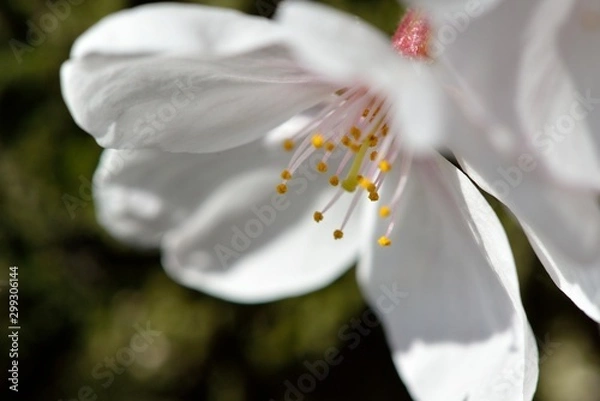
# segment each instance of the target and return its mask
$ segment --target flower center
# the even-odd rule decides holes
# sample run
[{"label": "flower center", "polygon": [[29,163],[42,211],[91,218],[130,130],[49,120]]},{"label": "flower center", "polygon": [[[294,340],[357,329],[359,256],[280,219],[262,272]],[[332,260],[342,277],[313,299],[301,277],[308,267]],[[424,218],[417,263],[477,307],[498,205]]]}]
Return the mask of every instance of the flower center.
[{"label": "flower center", "polygon": [[[381,186],[392,168],[398,168],[399,176],[395,193],[386,205],[380,206],[379,213],[381,218],[390,220],[387,230],[378,240],[379,245],[386,247],[391,245],[390,235],[394,227],[395,215],[408,178],[411,164],[411,154],[402,146],[400,133],[392,125],[389,116],[391,106],[387,100],[363,87],[341,89],[336,92],[333,100],[304,128],[283,142],[283,146],[286,151],[295,151],[288,166],[281,174],[282,183],[277,186],[277,193],[284,195],[288,189],[287,182],[292,179],[296,171],[315,154],[319,153],[321,157],[314,167],[322,174],[332,172],[329,177],[330,186],[339,188],[332,198],[322,209],[315,212],[313,218],[318,223],[324,219],[326,214],[344,194],[353,194],[353,198],[339,229],[334,231],[333,236],[336,240],[343,238],[345,227],[362,196],[366,196],[372,202],[379,202]],[[402,56],[421,59],[428,58],[429,41],[431,30],[428,21],[416,11],[409,10],[400,22],[398,29],[392,40],[392,46]],[[335,168],[330,165],[341,156]]]}]

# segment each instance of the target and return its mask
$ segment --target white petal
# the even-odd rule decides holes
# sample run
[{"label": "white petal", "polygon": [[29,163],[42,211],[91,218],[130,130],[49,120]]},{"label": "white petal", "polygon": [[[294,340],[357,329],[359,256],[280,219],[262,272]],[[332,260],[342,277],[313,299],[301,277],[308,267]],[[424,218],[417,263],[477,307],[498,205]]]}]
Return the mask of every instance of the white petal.
[{"label": "white petal", "polygon": [[594,259],[588,262],[580,262],[566,256],[560,249],[549,244],[544,243],[531,229],[525,226],[524,229],[536,253],[557,286],[580,308],[591,318],[600,323],[600,247]]},{"label": "white petal", "polygon": [[448,136],[450,147],[468,173],[483,189],[497,197],[524,223],[541,235],[548,246],[556,247],[575,261],[587,263],[595,256],[597,245],[600,241],[600,212],[596,204],[590,200],[586,189],[580,189],[568,184],[558,184],[544,162],[539,150],[531,144],[521,127],[515,106],[518,90],[518,74],[522,31],[505,29],[513,22],[518,26],[527,26],[536,2],[502,2],[495,10],[472,22],[471,26],[443,53],[442,62],[448,70],[449,94],[454,96],[454,102],[448,102],[440,123],[452,134]]},{"label": "white petal", "polygon": [[349,197],[344,198],[336,204],[333,210],[325,215],[325,220],[318,224],[313,221],[313,213],[323,207],[335,193],[319,182],[314,171],[299,175],[290,184],[290,190],[284,199],[274,193],[273,186],[275,175],[266,171],[252,171],[227,182],[208,197],[195,214],[183,225],[166,235],[163,245],[163,263],[171,276],[183,285],[232,301],[246,303],[266,302],[271,300],[303,294],[321,288],[336,279],[351,266],[357,255],[362,233],[356,219],[352,218],[345,229],[344,239],[335,241],[332,232],[338,228],[349,205]]},{"label": "white petal", "polygon": [[[594,79],[599,59],[595,52],[588,51],[598,38],[599,30],[582,33],[580,2],[568,24],[565,20],[574,1],[504,1],[490,12],[476,18],[450,18],[449,23],[441,27],[434,36],[432,48],[442,65],[449,69],[449,85],[463,97],[469,97],[463,107],[478,118],[476,123],[490,127],[502,125],[511,134],[498,138],[496,130],[480,130],[480,134],[491,134],[489,139],[507,148],[524,145],[532,148],[527,152],[534,152],[538,163],[546,165],[555,177],[575,183],[597,188],[600,181],[599,138],[593,134],[594,120],[598,113],[590,112],[600,101],[596,87],[600,80]],[[451,132],[462,134],[466,131],[461,127],[450,127]],[[585,120],[575,117],[585,112]],[[445,126],[449,126],[448,122],[440,122]]]},{"label": "white petal", "polygon": [[[354,220],[347,227],[344,240],[334,241],[332,234],[340,223],[349,202],[340,202],[335,211],[329,214],[323,222],[316,224],[312,218],[314,211],[323,206],[332,196],[332,191],[318,191],[310,189],[289,203],[283,203],[282,212],[274,209],[275,200],[268,197],[247,202],[245,209],[241,207],[233,208],[228,204],[218,212],[218,219],[209,217],[217,209],[215,204],[205,206],[185,225],[167,235],[163,248],[163,263],[171,276],[183,285],[235,302],[248,303],[266,302],[282,298],[301,295],[323,287],[329,284],[350,268],[357,255],[361,232]],[[246,192],[257,188],[271,195],[271,186],[266,183],[266,176],[251,176]],[[238,192],[232,188],[225,188],[216,195],[232,197]],[[319,185],[310,181],[309,186]]]},{"label": "white petal", "polygon": [[[402,82],[398,82],[396,87],[392,85],[387,93],[395,104],[394,125],[400,129],[402,141],[415,152],[426,153],[432,148],[437,148],[441,147],[446,136],[450,134],[442,124],[444,114],[448,112],[444,107],[442,95],[439,89],[441,82],[435,70],[426,66],[410,71],[406,71],[405,78]],[[399,87],[401,90],[392,90]]]},{"label": "white petal", "polygon": [[182,154],[154,151],[106,151],[96,174],[94,185],[98,219],[112,234],[124,240],[148,246],[162,245],[164,266],[170,275],[184,285],[230,300],[240,302],[263,302],[283,297],[299,295],[325,286],[345,272],[356,257],[361,233],[354,218],[348,224],[343,241],[335,241],[332,234],[341,222],[348,205],[348,199],[342,199],[320,225],[314,222],[313,213],[324,206],[332,194],[323,178],[318,176],[314,169],[301,168],[289,186],[289,193],[284,198],[274,193],[279,174],[287,163],[290,154],[267,148],[260,141],[228,151],[204,155]]},{"label": "white petal", "polygon": [[[581,19],[571,18],[572,25],[565,24],[566,13],[574,4],[570,1],[505,1],[490,13],[479,18],[462,20],[463,26],[454,24],[455,38],[446,44],[437,36],[436,50],[444,66],[448,67],[450,87],[461,110],[452,111],[449,105],[441,123],[451,134],[450,146],[469,174],[481,187],[505,203],[529,231],[539,257],[563,290],[592,317],[596,316],[594,272],[588,267],[598,263],[598,244],[600,240],[600,210],[587,189],[573,187],[578,184],[593,188],[600,179],[596,162],[598,136],[588,135],[581,120],[570,136],[555,139],[556,134],[540,134],[539,129],[548,124],[554,127],[563,116],[570,116],[575,85],[570,81],[575,75],[593,89],[598,80],[594,80],[596,53],[587,51],[592,46],[581,32],[573,35],[581,26]],[[565,60],[585,70],[570,76]],[[595,98],[583,103],[593,108]],[[561,56],[561,52],[566,54],[576,52],[571,58]],[[577,9],[586,4],[590,8],[590,3],[578,2]],[[587,122],[598,114],[588,113]],[[590,31],[587,37],[597,35],[599,31]],[[556,183],[559,177],[568,184]]]},{"label": "white petal", "polygon": [[446,72],[447,85],[466,103],[464,107],[485,125],[503,124],[517,135],[522,135],[515,107],[518,89],[519,62],[522,50],[523,35],[533,11],[536,1],[503,1],[491,12],[475,18],[468,18],[446,25],[435,32],[431,46],[432,52]]},{"label": "white petal", "polygon": [[597,109],[600,102],[600,54],[595,50],[600,39],[600,6],[593,1],[550,0],[541,3],[527,33],[520,77],[518,110],[526,131],[534,144],[540,151],[540,156],[556,175],[563,179],[600,190],[600,114]]},{"label": "white petal", "polygon": [[403,58],[394,51],[389,38],[357,17],[341,12],[329,7],[315,3],[299,1],[288,1],[282,3],[275,18],[290,32],[287,43],[295,52],[304,67],[342,87],[365,86],[388,100],[394,105],[392,111],[395,123],[408,144],[418,151],[440,144],[443,132],[438,123],[439,119],[430,117],[442,112],[441,105],[436,88],[439,83],[434,72],[434,66],[426,65]]},{"label": "white petal", "polygon": [[[471,178],[481,187],[504,203],[512,212],[526,229],[538,256],[557,284],[576,304],[594,319],[598,318],[597,307],[598,302],[596,270],[600,270],[599,262],[600,224],[600,207],[593,192],[559,182],[546,170],[533,151],[526,148],[516,152],[503,152],[476,132],[471,132],[471,136],[463,138],[467,143],[454,147],[462,150],[459,161]],[[471,128],[464,126],[463,132],[468,132]]]},{"label": "white petal", "polygon": [[[392,246],[385,249],[372,249],[364,265],[359,265],[359,278],[363,289],[383,320],[386,333],[393,351],[394,361],[404,381],[415,399],[430,401],[443,400],[532,400],[537,378],[537,350],[521,304],[515,267],[509,245],[501,225],[489,205],[466,177],[439,156],[436,161],[419,161],[415,163],[399,210],[396,228],[392,233]],[[374,237],[383,234],[384,224],[380,220]]]},{"label": "white petal", "polygon": [[70,57],[77,58],[96,54],[125,56],[147,54],[181,54],[201,56],[220,55],[244,52],[278,43],[281,39],[281,32],[268,19],[246,15],[231,9],[188,4],[163,3],[145,5],[122,11],[109,15],[78,38],[73,47]]},{"label": "white petal", "polygon": [[200,60],[191,55],[187,58],[175,58],[162,55],[138,57],[134,55],[122,56],[90,56],[69,61],[62,66],[61,75],[63,96],[76,122],[95,137],[102,146],[112,148],[156,148],[169,151],[205,153],[226,149],[253,141],[298,113],[319,102],[336,89],[314,82],[314,78],[297,67],[283,49],[270,48],[225,58],[210,60]]},{"label": "white petal", "polygon": [[302,1],[287,1],[280,4],[275,19],[285,28],[289,30],[290,34],[288,40],[302,58],[304,62],[315,70],[325,74],[333,79],[337,79],[342,83],[349,80],[356,79],[358,74],[364,71],[384,70],[388,65],[393,65],[396,57],[391,47],[389,39],[378,30],[357,17],[336,10],[325,5]]},{"label": "white petal", "polygon": [[296,115],[289,120],[269,132],[268,136],[264,140],[272,146],[281,145],[286,139],[290,139],[293,135],[297,133],[314,121],[324,109],[327,106],[328,102],[325,102],[306,110],[301,113]]},{"label": "white petal", "polygon": [[478,144],[472,151],[466,152],[469,146],[463,146],[459,161],[471,178],[481,187],[504,203],[524,225],[529,226],[547,246],[558,249],[576,263],[588,263],[596,257],[600,240],[600,208],[591,193],[587,190],[559,183],[550,176],[533,154],[526,151],[517,154],[499,152],[480,138],[471,140]]},{"label": "white petal", "polygon": [[94,194],[96,210],[99,222],[112,234],[122,240],[145,246],[157,247],[164,234],[168,231],[186,222],[197,209],[200,203],[225,181],[230,178],[256,169],[279,168],[287,162],[288,155],[275,152],[268,152],[259,141],[245,146],[222,152],[201,155],[165,152],[153,150],[106,150],[103,154],[94,176]]}]

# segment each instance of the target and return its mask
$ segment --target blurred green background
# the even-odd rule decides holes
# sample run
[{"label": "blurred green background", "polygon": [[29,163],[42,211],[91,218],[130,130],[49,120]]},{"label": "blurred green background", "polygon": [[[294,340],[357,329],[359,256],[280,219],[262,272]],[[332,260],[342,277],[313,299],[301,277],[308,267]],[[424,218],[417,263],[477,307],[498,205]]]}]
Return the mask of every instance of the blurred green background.
[{"label": "blurred green background", "polygon": [[[63,401],[81,399],[123,401],[211,400],[219,401],[284,399],[287,381],[294,383],[307,371],[306,363],[321,359],[330,347],[338,348],[345,359],[303,399],[312,400],[409,400],[406,392],[393,367],[380,327],[369,331],[354,350],[338,334],[366,311],[352,271],[332,286],[311,295],[260,306],[235,305],[177,286],[163,273],[157,253],[140,253],[113,240],[96,223],[88,186],[101,151],[92,138],[79,129],[68,114],[60,94],[58,71],[76,37],[106,14],[145,2],[120,0],[73,0],[69,15],[41,40],[17,58],[9,46],[10,40],[27,43],[28,23],[36,23],[50,10],[46,0],[3,0],[0,6],[0,131],[0,261],[2,293],[7,294],[8,266],[19,265],[20,288],[20,382],[18,399]],[[598,327],[557,290],[533,254],[519,228],[496,206],[503,218],[517,259],[525,307],[541,348],[541,374],[537,401],[600,401],[600,339]],[[387,32],[393,33],[400,11],[395,0],[330,0],[325,2],[361,16]],[[201,3],[241,9],[252,14],[272,15],[277,0],[214,0]],[[127,348],[136,333],[135,322],[161,332],[150,336],[153,342],[142,351],[131,355]],[[102,365],[112,358],[127,360],[128,367],[117,366],[114,374]],[[9,345],[5,334],[0,341],[1,354],[6,358]],[[14,397],[3,377],[2,400]],[[78,199],[72,214],[64,202]],[[7,328],[6,311],[2,311],[1,326]]]}]

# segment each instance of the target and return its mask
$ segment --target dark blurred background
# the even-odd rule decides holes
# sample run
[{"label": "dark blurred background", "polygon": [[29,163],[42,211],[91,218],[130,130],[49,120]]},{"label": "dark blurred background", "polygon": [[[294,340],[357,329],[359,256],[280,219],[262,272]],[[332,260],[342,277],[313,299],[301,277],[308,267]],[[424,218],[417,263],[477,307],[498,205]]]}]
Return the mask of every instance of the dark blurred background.
[{"label": "dark blurred background", "polygon": [[[2,0],[0,7],[0,231],[0,288],[6,303],[9,266],[18,265],[20,290],[19,395],[10,392],[3,373],[2,399],[142,401],[201,400],[219,401],[282,400],[288,391],[291,400],[409,400],[393,365],[380,327],[361,334],[359,345],[352,349],[344,335],[357,330],[352,326],[367,308],[358,291],[353,270],[327,289],[307,296],[259,306],[234,305],[176,285],[163,273],[157,252],[141,253],[111,239],[96,223],[89,184],[101,150],[91,137],[75,126],[61,98],[58,71],[76,37],[102,17],[115,11],[145,2],[136,0],[70,0],[70,14],[34,45],[26,32],[50,11],[47,0]],[[577,309],[552,283],[530,249],[519,227],[496,205],[509,234],[517,262],[525,306],[540,347],[540,380],[537,401],[600,401],[600,343],[598,326]],[[330,0],[324,2],[359,15],[391,35],[401,12],[395,0]],[[322,359],[331,346],[340,350],[344,361],[336,366],[305,395],[291,394],[314,361]],[[276,7],[276,0],[200,1],[270,17]],[[131,340],[144,328],[149,345],[132,353]],[[6,360],[9,347],[6,335],[1,335],[0,352]],[[17,41],[30,47],[17,54],[9,46]],[[8,328],[7,310],[2,310],[0,322],[4,333]]]}]

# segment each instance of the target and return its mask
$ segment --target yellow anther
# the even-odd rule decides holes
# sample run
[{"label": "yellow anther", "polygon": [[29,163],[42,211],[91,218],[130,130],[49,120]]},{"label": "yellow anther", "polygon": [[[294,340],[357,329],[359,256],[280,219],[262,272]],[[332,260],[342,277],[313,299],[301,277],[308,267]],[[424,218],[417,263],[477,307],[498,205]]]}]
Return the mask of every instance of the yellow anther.
[{"label": "yellow anther", "polygon": [[370,113],[370,109],[368,108],[367,108],[363,110],[362,117],[366,118],[369,114]]},{"label": "yellow anther", "polygon": [[369,180],[362,177],[361,176],[359,180],[358,178],[358,182],[360,186],[369,192],[375,192],[376,190],[376,186]]},{"label": "yellow anther", "polygon": [[383,137],[386,137],[388,135],[389,129],[388,125],[386,124],[385,123],[381,129],[381,133]]},{"label": "yellow anther", "polygon": [[323,136],[320,134],[314,134],[311,140],[312,145],[316,148],[322,148],[325,142]]},{"label": "yellow anther", "polygon": [[374,191],[369,193],[369,196],[368,196],[371,201],[376,202],[380,199],[378,193]]},{"label": "yellow anther", "polygon": [[281,184],[277,186],[277,192],[282,195],[286,193],[288,189],[286,184]]},{"label": "yellow anther", "polygon": [[335,148],[335,144],[331,142],[326,142],[325,147],[328,152],[333,152]]},{"label": "yellow anther", "polygon": [[330,177],[329,182],[332,186],[337,186],[339,184],[339,180],[338,176],[335,175]]},{"label": "yellow anther", "polygon": [[353,126],[350,130],[350,134],[355,140],[359,140],[362,135],[362,131],[358,128],[355,126]]},{"label": "yellow anther", "polygon": [[283,143],[283,147],[285,151],[289,151],[293,150],[293,149],[295,145],[292,139],[286,139]]},{"label": "yellow anther", "polygon": [[376,147],[378,143],[378,138],[375,136],[373,135],[369,137],[369,146],[372,147]]},{"label": "yellow anther", "polygon": [[351,144],[351,140],[348,136],[344,136],[341,141],[341,143],[345,146],[349,146]]},{"label": "yellow anther", "polygon": [[388,206],[384,206],[380,208],[379,213],[380,217],[382,218],[386,218],[390,216],[391,214],[391,208]]},{"label": "yellow anther", "polygon": [[379,164],[379,169],[383,172],[385,173],[390,171],[392,169],[392,165],[386,160],[382,160]]},{"label": "yellow anther", "polygon": [[343,233],[342,231],[338,229],[339,230],[335,230],[333,234],[335,240],[337,240],[342,239],[344,234]]},{"label": "yellow anther", "polygon": [[361,178],[358,178],[358,182],[360,186],[369,192],[375,192],[376,190],[376,186],[369,180],[361,176],[358,176]]},{"label": "yellow anther", "polygon": [[327,172],[328,167],[326,163],[322,162],[319,162],[316,167],[319,172],[323,173]]},{"label": "yellow anther", "polygon": [[292,176],[288,169],[284,170],[283,170],[281,174],[281,178],[284,180],[289,180],[293,177]]},{"label": "yellow anther", "polygon": [[354,143],[350,145],[350,148],[352,152],[357,153],[360,151],[361,147],[361,145],[356,143]]},{"label": "yellow anther", "polygon": [[387,247],[391,245],[391,240],[387,237],[383,236],[378,239],[378,244],[383,247]]},{"label": "yellow anther", "polygon": [[378,152],[376,151],[372,151],[370,155],[370,159],[371,161],[375,161],[378,155]]},{"label": "yellow anther", "polygon": [[316,211],[313,216],[314,220],[318,223],[324,219],[323,214],[320,212]]}]

